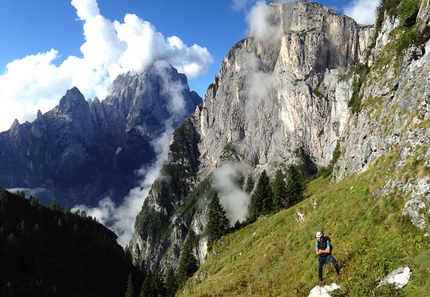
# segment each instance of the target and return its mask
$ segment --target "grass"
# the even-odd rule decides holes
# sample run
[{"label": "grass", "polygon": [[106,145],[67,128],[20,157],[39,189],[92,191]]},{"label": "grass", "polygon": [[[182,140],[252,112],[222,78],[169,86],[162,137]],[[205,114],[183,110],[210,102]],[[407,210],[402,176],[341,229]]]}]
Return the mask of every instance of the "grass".
[{"label": "grass", "polygon": [[[309,184],[305,192],[305,200],[293,207],[271,216],[259,218],[255,223],[224,237],[214,245],[213,250],[195,276],[204,276],[198,280],[194,277],[189,280],[181,296],[307,296],[312,288],[317,284],[317,259],[313,249],[315,231],[322,228],[332,239],[334,246],[333,255],[342,266],[341,275],[337,276],[331,264],[324,265],[324,284],[335,282],[341,287],[340,296],[425,296],[430,288],[430,238],[424,236],[424,232],[412,226],[409,218],[400,215],[405,201],[395,193],[389,197],[372,197],[370,189],[380,187],[380,174],[386,173],[395,158],[387,156],[362,175],[345,179],[337,184],[331,184],[328,178],[320,177]],[[400,291],[388,286],[377,288],[377,280],[400,266],[410,266],[413,272],[410,283]],[[299,210],[305,217],[305,222],[297,222],[296,215]],[[316,208],[312,205],[316,199]]]}]

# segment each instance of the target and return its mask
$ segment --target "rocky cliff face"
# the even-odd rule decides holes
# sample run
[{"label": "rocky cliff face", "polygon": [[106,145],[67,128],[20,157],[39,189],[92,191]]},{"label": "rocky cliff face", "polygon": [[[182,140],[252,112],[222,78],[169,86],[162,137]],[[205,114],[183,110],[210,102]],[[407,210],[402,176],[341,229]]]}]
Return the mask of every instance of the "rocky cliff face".
[{"label": "rocky cliff face", "polygon": [[[372,34],[372,28],[360,28],[353,19],[340,15],[317,3],[298,3],[277,3],[266,7],[267,33],[261,37],[256,31],[248,38],[238,43],[227,53],[218,76],[208,90],[203,104],[193,116],[194,125],[202,136],[202,142],[199,146],[201,154],[201,170],[209,174],[220,161],[221,153],[226,143],[233,143],[239,159],[251,168],[266,167],[270,170],[280,163],[295,163],[297,149],[302,148],[315,166],[327,166],[331,158],[332,154],[348,120],[348,101],[351,94],[350,67],[365,58],[365,50]],[[273,37],[268,40],[264,39],[268,35]]]},{"label": "rocky cliff face", "polygon": [[[57,107],[43,115],[39,112],[36,120],[32,123],[14,123],[10,130],[0,134],[0,184],[6,188],[24,188],[27,195],[34,194],[45,204],[56,202],[64,206],[72,206],[76,204],[96,205],[99,200],[109,196],[115,201],[120,201],[136,183],[135,171],[153,162],[156,154],[150,142],[166,131],[166,120],[170,128],[179,126],[202,100],[195,92],[189,92],[186,77],[164,62],[158,61],[141,74],[130,73],[119,76],[113,83],[110,94],[105,100],[86,101],[77,87],[67,91]],[[177,95],[184,99],[178,102]]]},{"label": "rocky cliff face", "polygon": [[[352,94],[353,66],[366,60],[366,49],[372,40],[373,27],[360,27],[353,19],[340,15],[321,5],[314,3],[299,2],[295,3],[272,3],[259,7],[265,26],[252,28],[250,36],[234,45],[225,56],[218,75],[208,89],[204,101],[182,127],[175,132],[170,149],[170,157],[162,172],[164,178],[156,181],[136,221],[135,233],[130,243],[135,263],[151,266],[159,260],[165,268],[170,265],[177,269],[180,249],[189,231],[201,236],[194,252],[202,263],[206,254],[206,243],[205,228],[207,221],[207,207],[210,200],[209,192],[214,184],[210,175],[218,168],[233,161],[242,164],[236,171],[239,175],[257,177],[264,168],[270,172],[280,166],[298,163],[302,157],[297,151],[303,152],[308,170],[312,172],[329,164],[333,153],[348,124],[349,116],[348,102]],[[177,189],[172,189],[172,184],[176,185]],[[235,214],[229,213],[231,219]],[[246,203],[241,207],[246,209]]]},{"label": "rocky cliff face", "polygon": [[430,137],[428,126],[430,118],[430,86],[429,82],[430,64],[430,4],[426,1],[419,3],[417,12],[406,18],[401,15],[387,15],[381,25],[371,57],[372,66],[364,82],[360,93],[361,103],[361,111],[351,117],[341,145],[343,152],[337,164],[335,175],[337,181],[349,175],[360,174],[377,163],[380,174],[375,180],[376,186],[371,190],[374,197],[383,196],[390,200],[400,197],[405,206],[402,214],[409,215],[416,226],[424,230],[429,229],[428,213],[430,202],[429,190],[430,186],[429,175]]}]

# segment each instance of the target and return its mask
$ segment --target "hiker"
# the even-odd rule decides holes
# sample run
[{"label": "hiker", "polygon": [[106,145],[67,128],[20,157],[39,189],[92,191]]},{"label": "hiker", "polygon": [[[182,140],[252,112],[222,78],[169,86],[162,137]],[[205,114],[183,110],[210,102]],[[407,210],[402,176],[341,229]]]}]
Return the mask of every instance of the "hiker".
[{"label": "hiker", "polygon": [[319,230],[316,234],[316,240],[315,247],[316,253],[318,256],[318,275],[319,281],[322,281],[322,277],[323,267],[324,263],[327,261],[333,264],[337,273],[339,276],[340,268],[338,264],[331,254],[331,250],[330,241],[329,237],[324,235],[323,231]]}]

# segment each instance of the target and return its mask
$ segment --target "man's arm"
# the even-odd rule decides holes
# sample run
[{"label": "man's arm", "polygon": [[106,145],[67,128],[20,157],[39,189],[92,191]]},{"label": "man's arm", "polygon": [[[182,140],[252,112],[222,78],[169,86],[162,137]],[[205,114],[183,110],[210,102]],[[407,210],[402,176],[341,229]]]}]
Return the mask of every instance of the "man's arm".
[{"label": "man's arm", "polygon": [[327,242],[327,248],[323,250],[321,250],[317,248],[317,244],[316,247],[316,254],[318,255],[325,254],[329,254],[330,252],[330,244],[328,240]]},{"label": "man's arm", "polygon": [[324,254],[329,254],[330,252],[330,246],[329,246],[324,250],[316,249],[316,253],[317,255]]}]

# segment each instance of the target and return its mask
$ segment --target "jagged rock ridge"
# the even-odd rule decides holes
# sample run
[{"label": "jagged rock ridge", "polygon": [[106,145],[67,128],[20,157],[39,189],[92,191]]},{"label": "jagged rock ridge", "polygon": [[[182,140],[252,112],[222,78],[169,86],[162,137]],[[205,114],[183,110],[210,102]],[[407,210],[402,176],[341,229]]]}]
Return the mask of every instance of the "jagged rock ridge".
[{"label": "jagged rock ridge", "polygon": [[[166,131],[166,120],[174,128],[179,126],[201,101],[197,93],[190,92],[185,75],[179,73],[172,67],[159,60],[141,74],[129,73],[121,75],[113,82],[110,93],[104,101],[97,99],[85,101],[84,97],[76,87],[68,90],[56,108],[42,115],[39,111],[35,122],[19,124],[16,120],[9,131],[0,133],[0,184],[5,188],[25,188],[26,194],[34,194],[45,204],[57,202],[64,206],[72,206],[76,204],[96,205],[98,201],[108,196],[118,203],[136,183],[135,171],[143,166],[152,163],[156,155],[150,142]],[[177,88],[183,99],[182,114],[173,110],[172,93],[168,90],[171,85],[182,86]]]}]

